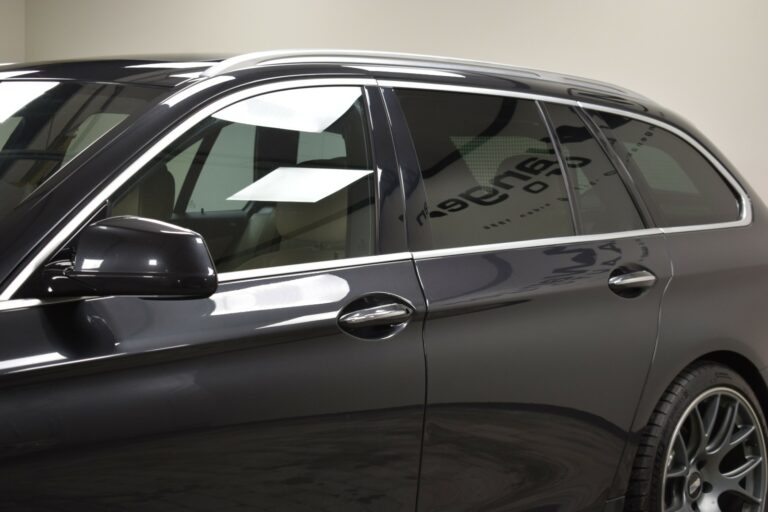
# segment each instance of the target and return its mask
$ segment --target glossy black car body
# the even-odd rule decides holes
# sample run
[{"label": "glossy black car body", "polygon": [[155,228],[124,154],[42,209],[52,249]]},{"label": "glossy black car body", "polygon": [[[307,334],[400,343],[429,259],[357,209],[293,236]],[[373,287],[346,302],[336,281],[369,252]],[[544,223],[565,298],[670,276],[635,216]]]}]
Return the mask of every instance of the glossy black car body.
[{"label": "glossy black car body", "polygon": [[[162,65],[179,59],[106,60],[3,67],[2,71],[35,69],[34,79],[138,84],[162,90],[154,104],[132,122],[108,132],[41,185],[0,222],[0,488],[6,510],[621,510],[639,437],[663,391],[682,370],[698,359],[717,361],[738,371],[767,407],[768,321],[762,309],[768,251],[765,205],[697,129],[648,100],[618,88],[580,79],[486,65],[391,56],[287,55],[217,64],[222,68],[198,79]],[[351,83],[364,87],[376,175],[376,252],[373,256],[221,279],[211,298],[157,300],[126,296],[55,298],[40,293],[39,272],[56,250],[99,215],[105,191],[164,137],[172,137],[191,116],[228,97],[287,84]],[[518,97],[634,115],[675,128],[706,148],[743,190],[740,219],[729,225],[660,230],[641,192],[630,190],[647,228],[631,234],[576,236],[559,240],[458,251],[436,248],[423,227],[427,218],[424,179],[394,90],[403,83],[426,84],[435,90],[502,91]],[[391,333],[351,332],[338,323],[343,315],[394,300],[408,307],[410,318]],[[607,286],[613,271],[641,263],[658,278],[653,288],[636,297],[620,297]]]}]

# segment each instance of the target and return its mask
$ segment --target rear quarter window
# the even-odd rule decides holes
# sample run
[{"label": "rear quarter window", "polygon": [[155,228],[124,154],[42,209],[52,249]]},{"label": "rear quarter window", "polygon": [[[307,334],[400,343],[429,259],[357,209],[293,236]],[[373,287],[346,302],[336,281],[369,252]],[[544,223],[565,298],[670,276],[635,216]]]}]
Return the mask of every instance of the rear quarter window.
[{"label": "rear quarter window", "polygon": [[590,112],[593,118],[610,142],[613,148],[643,190],[657,224],[663,227],[701,225],[737,221],[741,215],[739,196],[709,160],[690,144],[675,134],[661,127],[642,121],[622,116],[599,112]]}]

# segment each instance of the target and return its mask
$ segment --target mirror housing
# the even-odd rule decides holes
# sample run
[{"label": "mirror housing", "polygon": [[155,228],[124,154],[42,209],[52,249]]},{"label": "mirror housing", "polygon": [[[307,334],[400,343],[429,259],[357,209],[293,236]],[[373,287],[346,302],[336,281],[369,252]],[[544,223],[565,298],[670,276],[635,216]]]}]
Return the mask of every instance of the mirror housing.
[{"label": "mirror housing", "polygon": [[74,251],[74,260],[53,262],[44,268],[47,295],[53,297],[126,295],[148,298],[206,298],[217,290],[217,277],[212,259],[203,238],[193,231],[171,224],[155,220],[130,216],[120,216],[106,219],[89,225],[79,234]]}]

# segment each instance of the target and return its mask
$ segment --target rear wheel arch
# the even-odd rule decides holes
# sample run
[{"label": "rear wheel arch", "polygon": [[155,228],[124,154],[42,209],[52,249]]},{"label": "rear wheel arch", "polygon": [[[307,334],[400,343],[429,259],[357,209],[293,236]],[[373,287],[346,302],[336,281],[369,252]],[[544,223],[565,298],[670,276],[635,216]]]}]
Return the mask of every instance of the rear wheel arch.
[{"label": "rear wheel arch", "polygon": [[[678,372],[667,385],[666,391],[658,398],[652,414],[644,422],[645,426],[640,434],[639,444],[632,457],[630,477],[625,488],[625,511],[646,510],[663,504],[655,504],[654,496],[658,496],[657,471],[667,456],[659,458],[669,445],[670,425],[679,420],[675,418],[675,408],[679,411],[682,403],[698,399],[705,388],[701,376],[709,375],[708,379],[714,382],[718,381],[721,390],[731,387],[731,382],[737,394],[742,391],[744,398],[752,394],[751,402],[759,409],[757,423],[762,425],[763,436],[768,432],[765,421],[768,404],[768,387],[760,371],[752,361],[743,355],[736,352],[724,350],[706,353],[691,361]],[[692,386],[693,394],[689,395],[687,389],[691,389],[688,383],[696,380],[700,383]],[[723,373],[712,373],[712,369],[722,368]],[[763,459],[765,460],[765,437],[763,437]],[[664,470],[664,479],[668,478]],[[660,495],[664,496],[663,487]]]},{"label": "rear wheel arch", "polygon": [[758,398],[763,414],[768,418],[768,386],[759,369],[746,357],[736,352],[730,351],[716,351],[703,355],[686,366],[686,369],[700,363],[709,362],[717,363],[730,368],[744,379]]}]

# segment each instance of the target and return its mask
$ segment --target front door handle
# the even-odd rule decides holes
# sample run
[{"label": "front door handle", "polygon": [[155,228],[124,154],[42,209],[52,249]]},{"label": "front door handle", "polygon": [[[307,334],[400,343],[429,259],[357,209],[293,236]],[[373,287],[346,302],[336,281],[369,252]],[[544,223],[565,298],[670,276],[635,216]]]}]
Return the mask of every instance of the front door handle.
[{"label": "front door handle", "polygon": [[406,328],[410,321],[415,315],[416,311],[409,301],[401,297],[392,294],[378,292],[365,295],[353,301],[340,311],[338,318],[338,324],[340,329],[357,338],[369,340],[381,340],[391,338]]},{"label": "front door handle", "polygon": [[404,304],[394,303],[389,303],[365,308],[354,311],[344,314],[339,317],[339,323],[343,326],[352,329],[364,327],[389,326],[393,326],[407,322],[413,314],[413,309]]},{"label": "front door handle", "polygon": [[618,269],[609,277],[608,284],[610,289],[621,296],[631,298],[639,295],[644,291],[654,286],[658,278],[651,272],[645,269],[629,271]]}]

